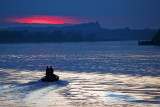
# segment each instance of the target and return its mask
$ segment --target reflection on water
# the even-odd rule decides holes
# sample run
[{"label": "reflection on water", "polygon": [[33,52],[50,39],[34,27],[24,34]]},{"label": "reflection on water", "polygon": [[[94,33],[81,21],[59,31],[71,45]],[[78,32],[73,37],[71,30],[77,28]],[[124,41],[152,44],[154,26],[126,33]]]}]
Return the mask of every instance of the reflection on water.
[{"label": "reflection on water", "polygon": [[28,70],[38,70],[43,71],[46,66],[49,65],[53,65],[56,70],[66,71],[65,70],[69,71],[86,72],[94,72],[109,73],[113,73],[117,74],[117,73],[137,75],[148,76],[156,76],[160,75],[160,53],[160,47],[156,46],[138,46],[136,41],[124,41],[122,42],[94,42],[86,43],[88,42],[76,43],[61,43],[39,44],[0,44],[0,68],[14,69],[23,70],[23,69]]},{"label": "reflection on water", "polygon": [[[45,106],[49,104],[53,106],[62,106],[66,105],[71,106],[69,105],[76,106],[100,106],[115,105],[113,104],[120,105],[130,105],[151,106],[160,106],[160,77],[146,76],[136,76],[124,74],[113,74],[109,73],[105,74],[96,73],[81,73],[65,71],[55,71],[60,77],[60,81],[56,82],[52,82],[46,83],[47,82],[36,81],[41,79],[45,73],[36,71],[26,71],[28,70],[21,71],[23,73],[15,73],[19,71],[12,69],[0,69],[2,73],[3,72],[7,72],[9,76],[8,75],[5,81],[4,78],[0,78],[1,85],[0,90],[1,88],[0,97],[0,105],[3,106],[13,105],[20,106],[24,105],[29,106],[40,106],[44,105]],[[25,79],[22,77],[26,77]],[[11,84],[8,83],[15,83]]]},{"label": "reflection on water", "polygon": [[[105,106],[109,105],[116,106],[160,106],[160,47],[156,46],[138,46],[136,42],[130,41],[125,42],[108,42],[78,43],[32,44],[0,44],[0,106],[13,106],[11,105],[20,106]],[[45,67],[48,65],[52,65],[60,77],[60,81],[51,83],[44,83],[39,81],[45,74]]]},{"label": "reflection on water", "polygon": [[59,72],[58,74],[63,77],[63,76],[70,82],[68,87],[63,90],[60,91],[61,94],[69,99],[73,105],[81,106],[84,105],[99,105],[103,106],[113,104],[132,105],[132,104],[139,105],[145,105],[145,106],[149,105],[154,106],[152,105],[160,104],[160,96],[159,98],[160,92],[160,77],[144,76],[136,76],[119,74],[115,75],[111,74],[89,73],[81,73],[65,72],[61,73]]},{"label": "reflection on water", "polygon": [[[43,82],[40,80],[44,74],[43,72],[33,71],[29,71],[25,70],[20,72],[18,70],[10,69],[0,69],[1,72],[7,72],[9,76],[2,78],[0,78],[0,84],[1,82],[0,89],[0,106],[37,106],[41,106],[42,102],[38,100],[47,100],[45,104],[43,103],[44,106],[48,106],[47,105],[49,100],[50,101],[54,99],[51,97],[44,98],[44,96],[45,96],[52,92],[52,94],[59,96],[54,91],[60,88],[64,87],[68,85],[68,81],[64,80],[60,80],[56,82]],[[48,103],[50,104],[52,104],[52,103]]]},{"label": "reflection on water", "polygon": [[106,97],[115,97],[113,98],[117,100],[124,99],[135,99],[133,96],[129,95],[121,95],[110,93],[112,94],[107,94]]}]

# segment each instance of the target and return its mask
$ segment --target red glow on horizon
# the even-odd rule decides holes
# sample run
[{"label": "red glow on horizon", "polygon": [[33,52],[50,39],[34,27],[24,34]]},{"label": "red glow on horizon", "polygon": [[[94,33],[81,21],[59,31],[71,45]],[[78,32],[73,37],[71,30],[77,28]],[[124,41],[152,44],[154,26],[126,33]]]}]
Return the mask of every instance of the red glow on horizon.
[{"label": "red glow on horizon", "polygon": [[74,17],[60,16],[53,16],[39,15],[32,15],[32,16],[20,18],[6,18],[6,21],[9,22],[25,23],[31,23],[46,24],[66,24],[64,23],[76,24],[84,22],[85,21],[83,21],[78,17]]}]

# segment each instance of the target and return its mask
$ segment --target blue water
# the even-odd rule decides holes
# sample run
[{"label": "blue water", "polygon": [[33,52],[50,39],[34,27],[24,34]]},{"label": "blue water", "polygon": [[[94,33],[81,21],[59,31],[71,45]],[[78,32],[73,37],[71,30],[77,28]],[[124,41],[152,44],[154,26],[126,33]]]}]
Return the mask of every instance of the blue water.
[{"label": "blue water", "polygon": [[[43,96],[48,92],[63,87],[68,86],[69,82],[68,80],[60,80],[59,82],[47,83],[47,84],[38,80],[43,76],[38,73],[45,73],[46,66],[53,66],[56,71],[67,71],[80,73],[84,72],[89,73],[97,72],[101,74],[108,74],[106,73],[127,75],[129,74],[133,76],[139,75],[140,76],[147,76],[158,77],[160,74],[160,46],[138,46],[136,41],[111,41],[109,42],[85,42],[71,43],[73,42],[67,43],[44,43],[36,44],[32,43],[20,44],[0,44],[0,88],[1,92],[0,98],[1,106],[6,106],[8,103],[6,105],[1,102],[6,101],[14,100],[16,102],[24,104],[21,100],[26,97],[26,95],[39,90],[41,94],[37,94],[37,98]],[[109,94],[105,97],[108,97],[119,100],[122,99],[134,99],[134,96],[126,95]],[[158,91],[160,86],[155,86]],[[118,84],[118,80],[114,80],[117,81],[114,85]],[[160,97],[156,97],[157,100]],[[152,88],[155,88],[153,85]]]},{"label": "blue water", "polygon": [[[139,46],[137,45],[137,41],[124,41],[116,42],[118,41],[114,42],[91,42],[69,43],[53,43],[31,44],[0,44],[0,68],[11,69],[16,69],[37,70],[44,71],[46,66],[51,65],[53,66],[55,70],[59,70],[63,71],[64,70],[82,72],[89,72],[112,73],[117,73],[138,75],[148,75],[155,76],[160,75],[160,47],[158,46]],[[3,74],[6,75],[8,74]]]}]

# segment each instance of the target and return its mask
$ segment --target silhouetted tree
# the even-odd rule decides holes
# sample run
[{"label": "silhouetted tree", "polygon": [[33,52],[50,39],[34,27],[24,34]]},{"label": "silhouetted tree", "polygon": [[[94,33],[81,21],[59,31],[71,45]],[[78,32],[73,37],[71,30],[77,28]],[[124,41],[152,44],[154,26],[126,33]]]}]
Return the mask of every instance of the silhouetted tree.
[{"label": "silhouetted tree", "polygon": [[152,39],[153,44],[160,45],[160,28]]},{"label": "silhouetted tree", "polygon": [[53,41],[60,42],[65,40],[65,37],[62,31],[60,30],[56,30],[58,31],[55,31],[51,34],[52,38]]},{"label": "silhouetted tree", "polygon": [[90,34],[86,36],[86,41],[94,41],[95,39],[95,34],[93,33]]},{"label": "silhouetted tree", "polygon": [[7,42],[10,37],[10,32],[6,31],[0,31],[0,42]]},{"label": "silhouetted tree", "polygon": [[79,42],[84,40],[82,36],[81,32],[77,31],[68,31],[65,33],[66,41],[68,41]]}]

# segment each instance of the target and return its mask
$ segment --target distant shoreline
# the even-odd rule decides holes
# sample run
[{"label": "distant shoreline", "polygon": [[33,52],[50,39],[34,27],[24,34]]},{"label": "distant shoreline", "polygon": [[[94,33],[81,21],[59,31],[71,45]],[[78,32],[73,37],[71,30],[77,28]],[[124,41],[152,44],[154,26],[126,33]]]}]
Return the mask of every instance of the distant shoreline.
[{"label": "distant shoreline", "polygon": [[157,31],[158,30],[148,29],[143,29],[139,30],[127,28],[121,29],[107,29],[101,28],[100,24],[96,21],[97,22],[85,23],[79,24],[71,26],[59,27],[27,27],[9,28],[4,30],[0,30],[0,43],[11,43],[9,44],[18,43],[40,43],[65,42],[86,42],[105,41],[116,41],[135,40],[151,40]]},{"label": "distant shoreline", "polygon": [[70,41],[56,42],[0,42],[0,44],[27,44],[31,43],[36,44],[41,44],[45,43],[43,44],[48,43],[81,43],[86,42],[90,43],[95,42],[113,42],[111,41],[115,42],[118,41],[116,42],[121,41],[134,41],[138,43],[140,41],[136,40],[101,40],[97,41]]}]

